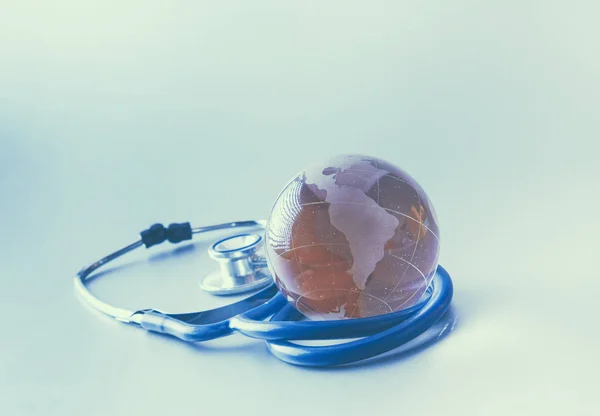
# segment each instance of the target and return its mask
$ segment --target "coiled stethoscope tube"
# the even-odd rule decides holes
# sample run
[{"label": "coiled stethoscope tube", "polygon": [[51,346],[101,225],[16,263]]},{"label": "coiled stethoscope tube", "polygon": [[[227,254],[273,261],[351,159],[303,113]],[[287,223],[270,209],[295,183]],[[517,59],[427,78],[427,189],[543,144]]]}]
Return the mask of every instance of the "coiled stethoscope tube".
[{"label": "coiled stethoscope tube", "polygon": [[[85,281],[92,273],[109,262],[143,246],[149,247],[167,241],[174,243],[192,239],[192,234],[202,234],[212,231],[250,227],[264,227],[264,221],[243,221],[193,228],[188,223],[174,224],[166,228],[158,224],[143,232],[141,239],[105,257],[80,271],[74,279],[76,290],[87,302],[103,313],[120,321],[137,325],[147,330],[171,335],[188,342],[200,342],[222,337],[237,332],[249,337],[264,340],[272,354],[281,360],[293,364],[305,366],[328,366],[345,364],[373,357],[398,347],[420,335],[437,322],[449,308],[453,292],[452,280],[446,270],[439,266],[430,286],[417,304],[401,311],[373,317],[330,321],[299,321],[303,316],[290,305],[274,284],[245,299],[226,306],[210,310],[178,314],[168,314],[154,309],[130,310],[115,307],[102,301],[92,294],[86,286]],[[307,346],[289,342],[295,340],[335,340],[361,338],[340,344],[321,346]]]}]

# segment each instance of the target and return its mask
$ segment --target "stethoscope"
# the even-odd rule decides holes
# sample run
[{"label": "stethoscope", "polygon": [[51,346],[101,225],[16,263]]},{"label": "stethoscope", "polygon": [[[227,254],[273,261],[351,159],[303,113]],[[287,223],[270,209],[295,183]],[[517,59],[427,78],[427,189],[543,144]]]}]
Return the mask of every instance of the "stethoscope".
[{"label": "stethoscope", "polygon": [[[258,254],[264,238],[256,229],[264,230],[265,221],[243,221],[193,228],[188,223],[172,224],[167,227],[157,224],[142,232],[139,240],[97,261],[81,270],[74,279],[76,289],[85,301],[101,312],[122,322],[136,325],[147,330],[170,335],[189,342],[200,342],[223,337],[236,332],[252,338],[264,340],[270,352],[278,358],[288,363],[305,366],[330,366],[351,363],[379,355],[401,346],[428,330],[445,314],[451,303],[453,287],[449,274],[443,267],[438,266],[431,284],[416,304],[409,308],[379,316],[331,321],[303,321],[301,313],[291,305],[273,282],[266,259]],[[97,270],[108,263],[142,246],[149,248],[167,241],[175,244],[192,239],[193,235],[222,230],[245,228],[252,231],[217,240],[209,249],[210,256],[220,264],[219,272],[206,275],[200,286],[205,290],[216,295],[237,294],[258,291],[250,297],[226,306],[210,310],[176,314],[166,313],[153,309],[130,310],[109,305],[98,298],[86,287],[86,280]],[[353,339],[345,343],[330,345],[301,345],[289,341],[310,340],[335,340]]]}]

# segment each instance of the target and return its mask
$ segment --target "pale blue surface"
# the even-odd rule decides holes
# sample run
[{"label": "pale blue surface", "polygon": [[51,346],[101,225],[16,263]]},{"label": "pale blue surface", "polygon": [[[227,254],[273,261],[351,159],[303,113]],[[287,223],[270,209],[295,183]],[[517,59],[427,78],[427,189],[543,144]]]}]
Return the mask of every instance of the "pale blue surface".
[{"label": "pale blue surface", "polygon": [[[600,336],[596,330],[600,280],[595,268],[600,230],[599,103],[600,96],[599,3],[595,1],[315,2],[166,2],[61,2],[13,2],[1,5],[0,28],[0,312],[7,318],[0,341],[0,414],[91,415],[173,414],[181,411],[208,414],[441,414],[474,415],[599,414],[596,395]],[[195,348],[99,318],[74,297],[70,278],[82,265],[134,239],[137,232],[152,223],[189,220],[198,224],[266,216],[279,190],[294,173],[319,157],[339,153],[364,153],[390,160],[405,168],[427,190],[438,212],[442,237],[442,262],[454,276],[457,329],[440,343],[416,355],[384,361],[373,366],[334,371],[311,371],[288,366],[269,356],[263,344],[238,338]],[[202,249],[133,265],[93,286],[97,293],[124,306],[184,310],[221,302],[197,290],[197,280],[213,266]]]}]

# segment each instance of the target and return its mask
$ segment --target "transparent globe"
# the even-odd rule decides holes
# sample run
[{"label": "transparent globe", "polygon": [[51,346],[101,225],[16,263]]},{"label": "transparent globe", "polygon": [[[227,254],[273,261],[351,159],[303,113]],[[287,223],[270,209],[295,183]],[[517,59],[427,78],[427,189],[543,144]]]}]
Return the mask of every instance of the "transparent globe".
[{"label": "transparent globe", "polygon": [[271,270],[278,288],[298,310],[311,319],[343,319],[376,316],[408,308],[418,302],[430,283],[437,267],[439,251],[439,231],[435,211],[425,192],[407,173],[387,162],[369,157],[353,155],[341,155],[304,170],[287,184],[275,202],[267,225],[265,247]]}]

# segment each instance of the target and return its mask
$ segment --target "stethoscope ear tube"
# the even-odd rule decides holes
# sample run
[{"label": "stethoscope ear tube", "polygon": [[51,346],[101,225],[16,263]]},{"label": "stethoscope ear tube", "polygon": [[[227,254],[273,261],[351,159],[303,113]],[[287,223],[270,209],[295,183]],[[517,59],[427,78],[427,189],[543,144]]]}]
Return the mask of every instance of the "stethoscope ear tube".
[{"label": "stethoscope ear tube", "polygon": [[[269,351],[279,359],[288,363],[303,366],[335,366],[363,360],[385,353],[402,345],[412,340],[426,331],[436,323],[447,311],[450,305],[453,293],[453,284],[448,272],[439,265],[433,281],[433,293],[425,305],[401,322],[381,332],[356,340],[341,344],[325,346],[306,346],[284,341],[266,341]],[[273,316],[271,320],[285,320],[290,312],[288,308],[283,308]]]}]

